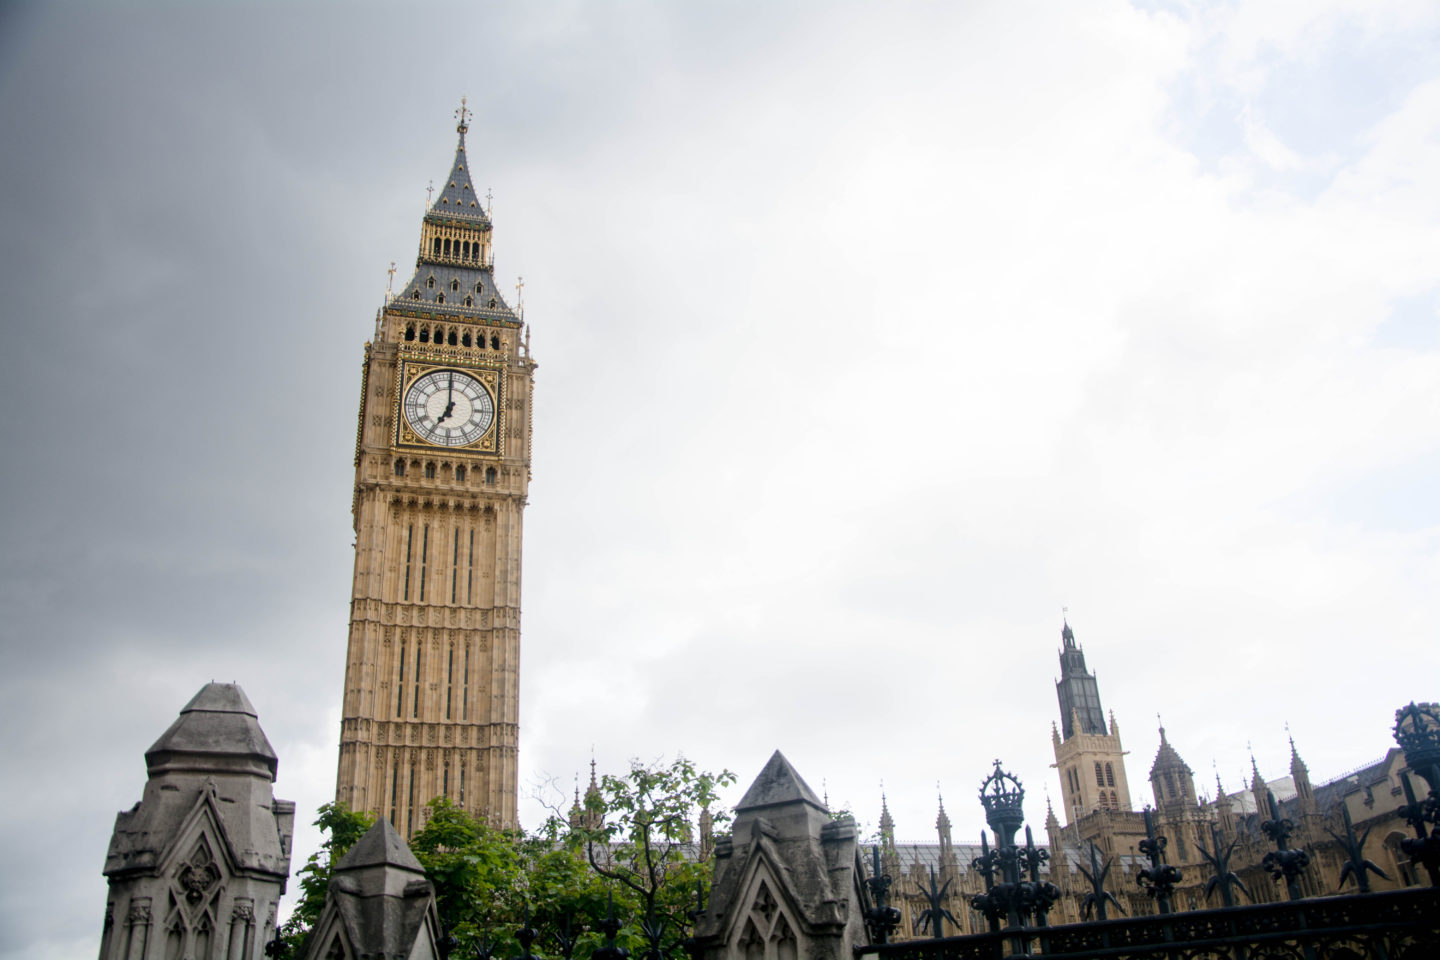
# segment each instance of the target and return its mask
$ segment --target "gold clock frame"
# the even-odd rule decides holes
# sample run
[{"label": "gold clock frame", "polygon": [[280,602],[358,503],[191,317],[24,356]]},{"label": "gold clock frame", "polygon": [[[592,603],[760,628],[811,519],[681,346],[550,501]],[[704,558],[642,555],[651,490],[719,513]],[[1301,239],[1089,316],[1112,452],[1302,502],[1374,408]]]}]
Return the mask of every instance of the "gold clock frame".
[{"label": "gold clock frame", "polygon": [[[502,392],[504,377],[503,368],[491,366],[476,366],[463,363],[419,361],[402,357],[396,367],[395,386],[395,428],[393,443],[398,447],[481,457],[503,457],[502,439],[505,434],[505,415]],[[416,380],[433,370],[462,370],[479,380],[490,393],[495,410],[490,426],[480,438],[466,446],[450,446],[433,444],[418,436],[410,427],[404,415],[404,397]]]}]

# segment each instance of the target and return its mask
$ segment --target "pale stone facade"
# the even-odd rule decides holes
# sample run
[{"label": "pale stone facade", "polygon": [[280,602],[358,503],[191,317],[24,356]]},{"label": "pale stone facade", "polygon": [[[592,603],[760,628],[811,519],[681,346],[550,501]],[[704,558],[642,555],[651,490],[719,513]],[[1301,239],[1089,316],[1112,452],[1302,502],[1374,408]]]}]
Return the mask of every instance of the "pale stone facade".
[{"label": "pale stone facade", "polygon": [[236,684],[210,683],[185,706],[176,721],[145,754],[149,776],[140,803],[118,814],[103,869],[109,886],[99,960],[145,960],[184,957],[200,960],[248,960],[264,956],[263,946],[274,935],[278,900],[284,891],[289,868],[295,804],[273,798],[272,786],[279,764],[244,693]]},{"label": "pale stone facade", "polygon": [[471,183],[461,118],[459,146],[447,182],[423,218],[421,247],[414,276],[380,311],[375,339],[366,346],[358,429],[354,499],[355,563],[336,794],[337,800],[387,819],[407,838],[422,826],[425,804],[440,795],[500,826],[516,824],[522,522],[530,475],[531,395],[534,368],[521,318],[495,287],[490,216]]}]

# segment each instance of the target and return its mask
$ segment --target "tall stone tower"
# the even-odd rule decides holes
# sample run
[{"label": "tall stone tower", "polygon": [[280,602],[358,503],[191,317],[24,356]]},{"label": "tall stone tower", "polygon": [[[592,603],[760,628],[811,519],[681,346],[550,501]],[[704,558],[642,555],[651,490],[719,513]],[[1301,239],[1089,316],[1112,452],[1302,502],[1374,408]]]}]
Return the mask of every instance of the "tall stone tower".
[{"label": "tall stone tower", "polygon": [[1101,705],[1096,677],[1087,670],[1083,651],[1077,644],[1067,620],[1062,626],[1062,647],[1059,655],[1061,676],[1056,684],[1061,716],[1061,729],[1052,729],[1053,746],[1062,788],[1062,799],[1067,823],[1072,823],[1095,809],[1130,811],[1131,805],[1118,726],[1111,716],[1108,729]]},{"label": "tall stone tower", "polygon": [[336,796],[351,807],[388,818],[406,838],[421,827],[425,803],[440,795],[502,827],[516,824],[522,522],[530,475],[531,398],[534,368],[520,313],[507,305],[495,282],[490,212],[473,187],[465,144],[469,113],[461,103],[455,161],[422,221],[415,275],[379,310],[375,339],[366,345],[357,440],[354,500],[355,559]]}]

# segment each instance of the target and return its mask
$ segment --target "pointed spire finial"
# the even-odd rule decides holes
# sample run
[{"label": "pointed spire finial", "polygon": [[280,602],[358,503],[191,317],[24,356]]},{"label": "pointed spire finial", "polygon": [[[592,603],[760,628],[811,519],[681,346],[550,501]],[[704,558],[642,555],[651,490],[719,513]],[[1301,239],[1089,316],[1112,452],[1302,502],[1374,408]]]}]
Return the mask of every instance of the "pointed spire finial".
[{"label": "pointed spire finial", "polygon": [[468,130],[468,121],[473,114],[468,108],[467,103],[467,98],[462,95],[460,107],[455,111],[455,115],[458,121],[456,131],[463,136]]},{"label": "pointed spire finial", "polygon": [[385,302],[388,303],[393,299],[393,281],[396,271],[396,265],[395,261],[391,261],[387,273],[388,277],[387,282]]},{"label": "pointed spire finial", "polygon": [[427,194],[426,207],[428,211],[431,204],[434,190],[433,179],[431,179],[427,185]]},{"label": "pointed spire finial", "polygon": [[523,318],[524,310],[524,288],[525,284],[523,276],[517,278],[516,291],[516,315]]}]

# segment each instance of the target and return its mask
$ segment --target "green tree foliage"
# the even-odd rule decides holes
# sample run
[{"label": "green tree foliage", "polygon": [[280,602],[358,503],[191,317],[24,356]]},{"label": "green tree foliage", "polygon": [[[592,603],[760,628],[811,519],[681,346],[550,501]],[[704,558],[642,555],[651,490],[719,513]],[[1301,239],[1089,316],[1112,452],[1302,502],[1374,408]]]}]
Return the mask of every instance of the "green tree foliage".
[{"label": "green tree foliage", "polygon": [[[632,765],[625,777],[605,776],[572,823],[553,816],[533,835],[495,828],[442,797],[431,801],[424,826],[409,843],[434,886],[440,922],[459,944],[452,956],[478,956],[491,947],[497,957],[519,955],[515,933],[525,925],[539,933],[533,949],[541,955],[557,955],[557,936],[575,940],[574,957],[585,959],[604,941],[597,928],[612,907],[624,925],[616,941],[639,957],[657,940],[668,951],[683,941],[698,889],[707,897],[712,863],[696,832],[700,813],[716,800],[716,790],[736,780],[728,770],[715,775],[701,771],[682,758],[667,766]],[[294,957],[300,955],[304,936],[320,916],[332,865],[374,822],[338,804],[326,804],[315,824],[327,833],[325,843],[300,872],[300,901],[283,931]],[[729,819],[723,813],[714,819],[721,825]]]},{"label": "green tree foliage", "polygon": [[[708,849],[694,832],[702,811],[709,811],[721,787],[735,783],[735,775],[727,769],[715,774],[698,770],[694,763],[682,757],[665,766],[646,766],[634,761],[626,776],[603,776],[598,791],[587,794],[582,816],[570,834],[584,849],[587,861],[597,875],[615,884],[617,897],[636,919],[629,932],[637,926],[647,946],[671,950],[683,940],[689,912],[695,909],[697,897],[707,898],[711,871]],[[723,827],[730,817],[724,811],[713,817],[712,829]]]},{"label": "green tree foliage", "polygon": [[365,813],[353,811],[339,801],[322,805],[314,824],[325,836],[319,851],[311,854],[306,863],[298,872],[299,899],[291,915],[281,929],[281,936],[290,948],[292,957],[301,954],[305,937],[318,919],[323,908],[332,867],[374,824],[374,818]]}]

